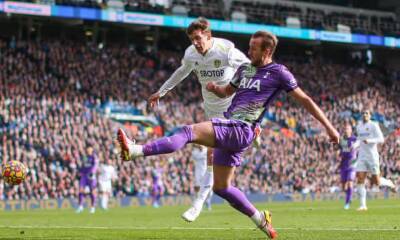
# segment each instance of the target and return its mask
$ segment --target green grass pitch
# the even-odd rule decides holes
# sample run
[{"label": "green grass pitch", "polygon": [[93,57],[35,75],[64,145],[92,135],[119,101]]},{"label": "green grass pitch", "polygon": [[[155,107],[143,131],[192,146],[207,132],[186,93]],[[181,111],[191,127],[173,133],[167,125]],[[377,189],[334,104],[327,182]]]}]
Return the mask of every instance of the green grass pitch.
[{"label": "green grass pitch", "polygon": [[[236,239],[266,239],[265,235],[255,228],[251,221],[237,212],[226,204],[221,205],[214,205],[212,212],[204,211],[197,221],[193,223],[187,223],[180,219],[180,215],[188,206],[171,206],[155,209],[148,207],[119,208],[106,211],[97,210],[95,214],[89,214],[87,210],[81,214],[77,214],[71,210],[42,210],[7,212],[0,212],[0,239],[119,239]],[[358,202],[353,203],[351,210],[346,211],[342,209],[342,202],[333,201],[293,203],[294,202],[257,204],[257,208],[269,208],[273,214],[273,225],[278,231],[280,240],[329,240],[335,239],[346,240],[367,240],[400,239],[400,199],[395,200],[376,200],[368,202],[369,208],[367,212],[355,212]]]}]

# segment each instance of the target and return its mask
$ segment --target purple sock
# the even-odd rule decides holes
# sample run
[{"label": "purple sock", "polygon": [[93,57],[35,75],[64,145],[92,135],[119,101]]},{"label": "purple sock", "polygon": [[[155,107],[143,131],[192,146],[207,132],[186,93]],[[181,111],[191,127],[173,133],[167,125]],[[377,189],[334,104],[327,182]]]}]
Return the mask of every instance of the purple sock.
[{"label": "purple sock", "polygon": [[249,201],[243,192],[242,192],[238,189],[234,187],[231,186],[227,188],[220,190],[215,190],[214,192],[219,196],[223,198],[229,202],[231,206],[249,217],[253,216],[257,210]]},{"label": "purple sock", "polygon": [[79,193],[79,205],[83,205],[84,194],[83,193]]},{"label": "purple sock", "polygon": [[353,190],[352,187],[348,187],[348,189],[346,191],[346,204],[349,204],[351,202]]},{"label": "purple sock", "polygon": [[164,137],[156,140],[143,146],[143,152],[144,156],[156,155],[161,154],[171,153],[184,147],[187,143],[192,141],[193,139],[193,130],[191,126],[185,126],[173,135],[168,137]]},{"label": "purple sock", "polygon": [[90,193],[91,202],[91,206],[94,207],[96,206],[96,195],[94,193]]}]

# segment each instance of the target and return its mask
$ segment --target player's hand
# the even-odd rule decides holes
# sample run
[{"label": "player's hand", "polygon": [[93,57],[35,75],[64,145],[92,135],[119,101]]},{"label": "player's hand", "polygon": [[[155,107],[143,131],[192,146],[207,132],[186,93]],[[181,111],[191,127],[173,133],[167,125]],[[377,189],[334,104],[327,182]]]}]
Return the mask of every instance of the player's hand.
[{"label": "player's hand", "polygon": [[260,147],[261,143],[261,135],[260,137],[262,130],[262,128],[258,125],[257,125],[254,130],[253,147],[255,147],[257,149]]},{"label": "player's hand", "polygon": [[213,82],[208,82],[206,85],[206,90],[210,91],[211,92],[215,92],[216,86],[217,85]]},{"label": "player's hand", "polygon": [[153,94],[149,97],[148,102],[149,103],[151,108],[153,108],[159,104],[160,95],[159,92],[157,92]]},{"label": "player's hand", "polygon": [[362,141],[366,144],[368,144],[368,140],[366,139]]},{"label": "player's hand", "polygon": [[332,143],[339,144],[340,135],[339,135],[338,131],[334,128],[329,128],[328,127],[327,132],[330,138],[330,140]]}]

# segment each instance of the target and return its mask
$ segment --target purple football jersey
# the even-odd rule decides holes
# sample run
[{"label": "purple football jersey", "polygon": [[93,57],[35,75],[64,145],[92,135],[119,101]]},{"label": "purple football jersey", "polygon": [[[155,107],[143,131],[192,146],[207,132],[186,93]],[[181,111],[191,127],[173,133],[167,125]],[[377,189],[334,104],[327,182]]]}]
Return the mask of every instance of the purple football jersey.
[{"label": "purple football jersey", "polygon": [[340,149],[341,163],[340,165],[341,169],[348,169],[353,167],[357,152],[355,146],[355,144],[357,140],[355,136],[350,136],[352,137],[341,139],[340,144]]},{"label": "purple football jersey", "polygon": [[97,156],[93,154],[94,155],[85,156],[82,160],[82,165],[80,169],[80,173],[83,175],[87,175],[96,173],[98,165],[99,160],[98,160]]},{"label": "purple football jersey", "polygon": [[262,67],[257,68],[248,63],[244,64],[238,69],[230,83],[233,86],[237,89],[236,93],[229,108],[223,115],[228,119],[234,119],[247,122],[253,124],[260,123],[269,104],[278,96],[281,91],[289,92],[298,87],[297,82],[292,73],[283,65],[272,62]]},{"label": "purple football jersey", "polygon": [[162,184],[162,178],[161,180],[162,176],[163,170],[162,168],[157,168],[152,170],[152,176],[153,184]]}]

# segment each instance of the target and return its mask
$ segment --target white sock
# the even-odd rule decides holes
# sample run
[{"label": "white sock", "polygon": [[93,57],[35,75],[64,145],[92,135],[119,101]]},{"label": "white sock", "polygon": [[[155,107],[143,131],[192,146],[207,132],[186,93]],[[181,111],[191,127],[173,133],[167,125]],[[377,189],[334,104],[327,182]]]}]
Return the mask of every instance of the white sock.
[{"label": "white sock", "polygon": [[197,197],[194,202],[193,205],[196,209],[201,209],[205,201],[209,195],[209,194],[212,189],[213,183],[213,175],[212,166],[208,166],[210,167],[207,167],[207,170],[203,177],[199,192],[198,191]]},{"label": "white sock", "polygon": [[380,185],[378,186],[385,186],[390,188],[394,188],[395,186],[392,181],[383,177],[380,177]]},{"label": "white sock", "polygon": [[210,191],[208,196],[206,200],[206,204],[208,208],[211,208],[211,202],[213,194],[213,191]]},{"label": "white sock", "polygon": [[107,204],[108,206],[108,196],[107,194],[103,194],[101,200],[101,205],[103,209],[107,209],[108,208]]},{"label": "white sock", "polygon": [[143,150],[143,145],[131,144],[128,145],[129,149],[129,153],[130,153],[132,157],[139,157],[144,155]]},{"label": "white sock", "polygon": [[255,215],[251,216],[251,219],[258,228],[263,222],[263,216],[261,212],[257,210],[254,214]]},{"label": "white sock", "polygon": [[360,198],[360,207],[364,207],[365,209],[366,205],[366,191],[365,184],[359,184],[358,183],[357,188]]}]

